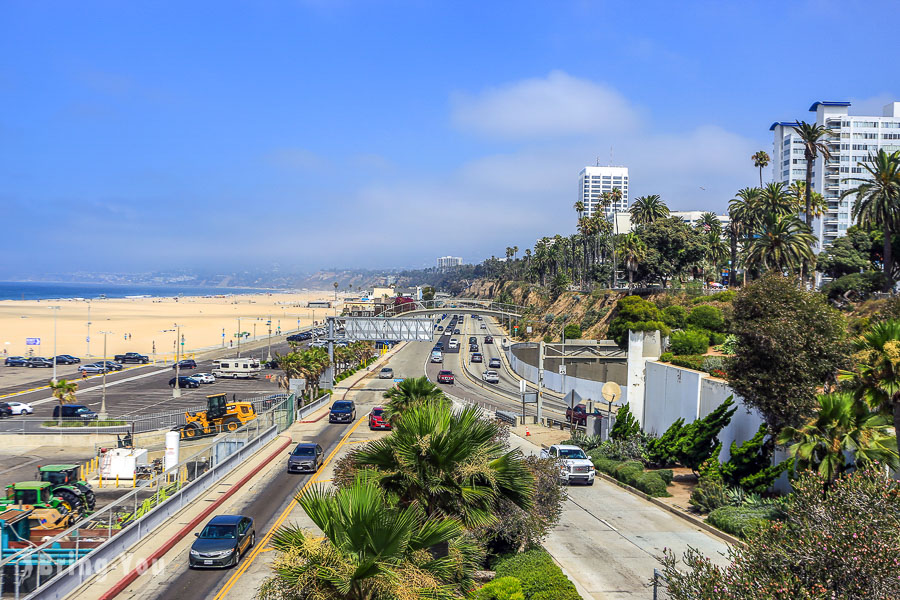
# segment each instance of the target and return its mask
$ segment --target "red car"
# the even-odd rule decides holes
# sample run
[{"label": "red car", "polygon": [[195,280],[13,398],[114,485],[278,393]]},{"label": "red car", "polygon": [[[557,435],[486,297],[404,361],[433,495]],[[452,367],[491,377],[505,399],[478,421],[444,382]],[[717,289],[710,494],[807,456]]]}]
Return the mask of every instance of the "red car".
[{"label": "red car", "polygon": [[452,371],[446,370],[442,370],[438,372],[437,380],[439,383],[454,384],[454,375]]},{"label": "red car", "polygon": [[381,407],[374,407],[369,414],[369,426],[370,430],[382,429],[387,430],[391,430],[391,423],[384,418],[384,409]]},{"label": "red car", "polygon": [[[566,409],[566,420],[571,423],[574,420],[575,425],[586,425],[586,420],[588,415],[586,407],[584,404],[579,404],[574,407],[574,411],[571,407]],[[596,407],[592,416],[597,416],[603,418],[599,410]]]}]

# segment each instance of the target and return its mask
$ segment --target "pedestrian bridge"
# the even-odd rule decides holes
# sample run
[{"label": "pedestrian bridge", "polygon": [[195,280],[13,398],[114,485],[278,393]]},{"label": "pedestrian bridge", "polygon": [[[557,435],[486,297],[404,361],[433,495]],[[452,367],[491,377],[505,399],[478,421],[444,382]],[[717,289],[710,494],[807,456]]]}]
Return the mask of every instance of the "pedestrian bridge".
[{"label": "pedestrian bridge", "polygon": [[378,317],[408,318],[439,314],[461,312],[471,314],[480,314],[505,318],[521,318],[527,311],[527,307],[477,298],[443,298],[426,301],[416,301],[393,306],[381,313]]}]

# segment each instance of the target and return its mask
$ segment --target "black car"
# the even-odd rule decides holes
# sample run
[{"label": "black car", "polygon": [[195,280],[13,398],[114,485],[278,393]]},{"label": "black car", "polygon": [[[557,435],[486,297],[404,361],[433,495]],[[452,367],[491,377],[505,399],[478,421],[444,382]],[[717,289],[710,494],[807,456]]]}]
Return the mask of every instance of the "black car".
[{"label": "black car", "polygon": [[288,473],[303,472],[316,472],[322,466],[324,459],[324,451],[321,446],[315,443],[299,443],[289,455],[287,469]]},{"label": "black car", "polygon": [[7,418],[7,417],[11,418],[13,416],[13,412],[11,406],[6,402],[0,402],[0,418]]},{"label": "black car", "polygon": [[485,335],[484,342],[486,344],[493,344],[493,337],[489,335],[487,335],[486,337]]},{"label": "black car", "polygon": [[329,423],[335,423],[339,422],[348,423],[352,422],[356,420],[356,409],[354,401],[343,400],[334,402],[329,412]]},{"label": "black car", "polygon": [[20,356],[11,356],[6,358],[4,362],[6,366],[27,366],[27,358]]},{"label": "black car", "polygon": [[189,555],[189,568],[197,568],[233,567],[237,565],[243,555],[255,545],[256,536],[252,518],[238,515],[219,515],[212,518],[201,532],[194,534],[197,538],[192,545]]},{"label": "black car", "polygon": [[470,353],[478,352],[479,350],[477,343],[473,343],[475,344],[470,344],[469,349]]},{"label": "black car", "polygon": [[186,359],[180,361],[171,368],[175,369],[177,365],[177,369],[196,369],[197,365],[196,361],[192,359]]},{"label": "black car", "polygon": [[[178,378],[179,388],[200,388],[200,382],[188,376],[179,376]],[[175,383],[176,379],[174,377],[169,380],[169,387],[175,387]]]},{"label": "black car", "polygon": [[32,368],[38,367],[49,368],[53,368],[53,361],[42,357],[32,357],[27,360],[25,366]]},{"label": "black car", "polygon": [[459,335],[461,333],[460,329],[456,328],[453,332],[454,335]]},{"label": "black car", "polygon": [[470,346],[472,344],[476,344],[477,342],[477,338],[474,336],[470,336],[469,339]]},{"label": "black car", "polygon": [[96,362],[95,364],[101,365],[106,367],[108,371],[121,371],[125,368],[123,365],[114,361],[105,360],[101,360]]},{"label": "black car", "polygon": [[60,412],[63,419],[73,420],[90,421],[98,419],[98,414],[91,410],[84,405],[68,404],[69,405],[55,406],[53,412],[53,419],[60,419]]},{"label": "black car", "polygon": [[65,364],[65,365],[81,363],[81,359],[76,357],[66,354],[56,356],[56,360],[57,364]]},{"label": "black car", "polygon": [[437,330],[442,332],[444,331],[444,327],[440,325],[437,328]]}]

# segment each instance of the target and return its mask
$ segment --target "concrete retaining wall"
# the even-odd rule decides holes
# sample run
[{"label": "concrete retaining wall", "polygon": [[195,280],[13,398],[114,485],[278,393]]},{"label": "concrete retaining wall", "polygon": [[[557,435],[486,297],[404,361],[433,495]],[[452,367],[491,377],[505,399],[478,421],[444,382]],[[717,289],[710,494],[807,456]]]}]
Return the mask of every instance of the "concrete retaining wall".
[{"label": "concrete retaining wall", "polygon": [[[591,399],[598,403],[603,403],[601,389],[605,382],[581,378],[568,375],[564,376],[545,368],[543,382],[544,387],[564,395],[573,390],[577,392],[584,400]],[[506,352],[509,363],[515,372],[521,377],[532,383],[537,384],[538,380],[538,368],[517,356],[519,344],[514,344]],[[616,404],[627,402],[627,389],[622,385],[622,400]],[[536,355],[534,355],[536,364]]]}]

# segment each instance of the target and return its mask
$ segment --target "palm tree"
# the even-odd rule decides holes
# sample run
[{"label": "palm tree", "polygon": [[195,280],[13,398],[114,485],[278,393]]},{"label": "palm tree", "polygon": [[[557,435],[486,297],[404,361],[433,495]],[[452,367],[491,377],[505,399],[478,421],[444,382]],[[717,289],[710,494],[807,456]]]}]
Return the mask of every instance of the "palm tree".
[{"label": "palm tree", "polygon": [[721,234],[716,232],[710,231],[705,235],[705,243],[706,249],[705,258],[707,262],[713,270],[717,270],[717,267],[724,262],[729,252],[729,248],[722,239]]},{"label": "palm tree", "polygon": [[326,350],[322,348],[310,348],[301,353],[300,358],[300,369],[307,381],[307,385],[311,388],[313,393],[310,399],[314,399],[318,394],[320,377],[324,374],[331,363],[330,359]]},{"label": "palm tree", "polygon": [[280,600],[310,598],[321,600],[366,600],[456,598],[470,589],[478,551],[464,536],[465,530],[458,521],[446,518],[428,518],[418,504],[397,507],[371,479],[360,475],[350,486],[330,491],[315,486],[295,498],[309,518],[324,534],[306,532],[294,525],[281,527],[272,537],[272,547],[280,553],[273,564],[274,576],[265,581],[258,594],[262,600]]},{"label": "palm tree", "polygon": [[583,201],[579,200],[574,203],[573,207],[578,214],[579,219],[582,217],[585,209],[585,205]]},{"label": "palm tree", "polygon": [[50,380],[49,387],[52,391],[53,398],[56,398],[59,404],[59,423],[61,426],[62,420],[62,415],[63,411],[62,406],[66,404],[72,404],[76,402],[76,392],[78,388],[78,382],[61,379],[57,381]]},{"label": "palm tree", "polygon": [[618,244],[617,251],[627,273],[630,288],[633,282],[633,277],[638,268],[640,263],[646,258],[646,247],[642,239],[635,232],[631,232],[621,236]]},{"label": "palm tree", "polygon": [[[889,319],[874,324],[853,342],[854,371],[840,371],[838,379],[849,383],[857,398],[865,401],[871,408],[892,416],[895,431],[900,433],[900,320]],[[900,442],[897,450],[900,452]]]},{"label": "palm tree", "polygon": [[761,192],[760,188],[743,188],[737,192],[736,197],[729,201],[729,212],[730,222],[729,226],[731,259],[730,284],[734,287],[737,283],[736,273],[738,261],[738,242],[743,243],[744,239],[748,237],[755,228],[756,220],[756,208]]},{"label": "palm tree", "polygon": [[774,215],[777,219],[784,216],[796,214],[794,203],[784,182],[773,182],[766,185],[760,192],[755,204],[755,209],[758,223],[764,222],[769,215]]},{"label": "palm tree", "polygon": [[862,226],[873,229],[880,229],[883,234],[883,272],[885,276],[885,291],[889,291],[893,286],[893,271],[892,238],[900,220],[900,150],[889,154],[881,148],[876,155],[870,155],[868,162],[859,163],[869,174],[869,178],[853,177],[844,180],[858,182],[857,186],[842,193],[842,197],[853,194],[856,198],[852,210],[853,217]]},{"label": "palm tree", "polygon": [[[788,192],[794,201],[798,214],[804,210],[806,198],[806,185],[804,181],[796,180],[790,184]],[[821,193],[813,191],[811,195],[811,212],[813,216],[817,218],[823,216],[826,211],[826,203],[824,197]]]},{"label": "palm tree", "polygon": [[523,509],[529,508],[533,500],[533,478],[519,450],[508,451],[500,440],[500,430],[495,421],[486,418],[479,408],[471,406],[455,411],[447,403],[427,405],[418,403],[407,410],[391,435],[371,442],[355,454],[356,464],[362,469],[371,469],[377,474],[379,483],[385,491],[398,499],[400,506],[421,505],[429,517],[457,517],[469,528],[491,524],[497,519],[493,511],[499,499],[507,499]]},{"label": "palm tree", "polygon": [[441,389],[427,378],[427,375],[417,378],[406,378],[395,386],[384,393],[383,397],[388,400],[385,410],[385,418],[390,421],[392,425],[397,425],[404,413],[417,404],[428,403],[441,403],[446,401],[446,397]]},{"label": "palm tree", "polygon": [[847,391],[818,396],[819,405],[816,415],[800,428],[786,427],[778,434],[777,443],[784,445],[790,444],[789,451],[801,469],[816,469],[829,484],[848,468],[844,453],[852,453],[855,464],[859,467],[879,463],[895,468],[900,465],[896,448],[897,442],[884,415],[872,411],[862,402],[856,399]]},{"label": "palm tree", "polygon": [[283,375],[278,376],[276,380],[280,385],[286,389],[290,389],[290,380],[300,378],[304,373],[301,366],[302,364],[301,354],[293,351],[281,356],[277,352],[274,359],[276,363],[283,372]]},{"label": "palm tree", "polygon": [[667,218],[669,215],[669,209],[662,201],[659,195],[653,195],[638,197],[632,205],[630,209],[632,220],[636,225],[648,224],[658,219]]},{"label": "palm tree", "polygon": [[696,227],[707,232],[715,233],[720,236],[722,232],[722,226],[721,222],[716,214],[712,212],[704,212],[701,217],[697,222]]},{"label": "palm tree", "polygon": [[770,157],[765,151],[761,150],[753,154],[751,158],[755,164],[753,165],[759,169],[760,183],[760,187],[764,186],[763,185],[762,178],[762,170],[770,163]]},{"label": "palm tree", "polygon": [[809,229],[800,219],[793,215],[788,215],[778,218],[771,213],[765,218],[758,236],[751,240],[746,251],[745,264],[749,267],[780,272],[794,272],[801,268],[804,262],[815,260],[812,249],[815,239]]},{"label": "palm tree", "polygon": [[811,204],[812,182],[812,175],[815,158],[820,155],[826,160],[832,158],[825,142],[826,136],[832,136],[833,132],[822,125],[808,123],[800,121],[793,128],[800,138],[804,146],[804,157],[806,161],[806,173],[805,182],[806,186],[805,209],[805,223],[811,228],[812,220]]}]

